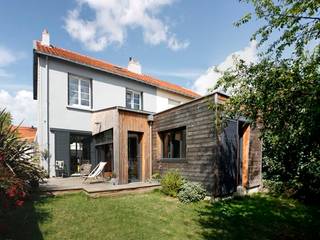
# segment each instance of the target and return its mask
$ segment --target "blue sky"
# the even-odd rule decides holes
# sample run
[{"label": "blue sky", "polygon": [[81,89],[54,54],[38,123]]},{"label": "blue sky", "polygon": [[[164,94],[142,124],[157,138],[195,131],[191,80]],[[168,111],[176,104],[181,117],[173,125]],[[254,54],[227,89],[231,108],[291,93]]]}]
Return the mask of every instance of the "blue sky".
[{"label": "blue sky", "polygon": [[[195,83],[199,78],[208,76],[207,70],[211,67],[224,64],[229,55],[238,51],[243,52],[249,51],[249,58],[254,57],[255,44],[250,45],[249,41],[251,35],[258,27],[257,23],[250,23],[240,28],[233,27],[233,23],[243,15],[250,10],[250,6],[235,0],[203,0],[199,1],[191,0],[160,0],[155,4],[148,5],[138,4],[138,0],[132,1],[135,5],[127,6],[120,4],[125,1],[104,0],[67,0],[44,1],[32,0],[25,1],[12,0],[1,3],[0,17],[0,93],[6,97],[0,97],[0,104],[13,99],[18,103],[21,99],[17,98],[18,92],[25,91],[22,99],[29,97],[29,93],[32,89],[32,41],[40,38],[43,29],[48,28],[52,44],[61,47],[106,60],[117,65],[126,66],[131,55],[141,62],[142,72],[201,92]],[[129,9],[133,14],[127,16],[123,19],[122,12]],[[202,88],[209,86],[210,79],[206,79],[207,83]],[[93,27],[88,31],[82,31],[88,27]],[[19,120],[24,116],[14,116]],[[112,11],[121,11],[118,15]],[[26,123],[34,123],[27,119]]]}]

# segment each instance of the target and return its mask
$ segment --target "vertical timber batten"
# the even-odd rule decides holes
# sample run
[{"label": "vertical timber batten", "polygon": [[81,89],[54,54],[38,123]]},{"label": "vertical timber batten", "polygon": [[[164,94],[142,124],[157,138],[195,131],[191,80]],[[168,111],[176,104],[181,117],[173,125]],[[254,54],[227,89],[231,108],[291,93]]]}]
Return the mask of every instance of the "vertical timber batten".
[{"label": "vertical timber batten", "polygon": [[141,159],[140,170],[141,172],[140,181],[144,181],[150,177],[150,165],[149,167],[150,159],[150,128],[148,122],[148,115],[133,112],[125,111],[119,109],[119,135],[120,141],[119,139],[120,154],[119,158],[120,164],[120,177],[119,179],[120,183],[128,183],[128,132],[135,132],[141,134]]},{"label": "vertical timber batten", "polygon": [[248,187],[248,171],[249,153],[250,135],[250,126],[248,125],[246,125],[243,130],[243,142],[242,147],[243,145],[242,154],[242,186],[246,188]]},{"label": "vertical timber batten", "polygon": [[133,111],[115,107],[115,108],[97,112],[93,113],[92,124],[95,129],[95,123],[101,123],[98,130],[92,132],[95,134],[104,131],[108,129],[113,128],[114,157],[114,163],[115,171],[118,176],[120,184],[128,183],[128,132],[138,133],[141,138],[141,148],[140,181],[144,181],[151,177],[150,164],[150,131],[150,127],[148,121],[148,115],[150,114],[135,112]]}]

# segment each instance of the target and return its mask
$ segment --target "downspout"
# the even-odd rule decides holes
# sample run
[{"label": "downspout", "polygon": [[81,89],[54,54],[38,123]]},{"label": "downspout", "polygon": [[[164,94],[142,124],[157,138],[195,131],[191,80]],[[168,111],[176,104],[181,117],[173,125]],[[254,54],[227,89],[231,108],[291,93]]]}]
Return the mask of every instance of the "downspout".
[{"label": "downspout", "polygon": [[149,159],[150,157],[149,173],[149,177],[151,180],[152,174],[152,123],[151,121],[149,125],[150,133],[150,144],[149,142],[150,146],[150,152],[149,157],[150,155]]},{"label": "downspout", "polygon": [[50,141],[49,124],[49,63],[48,56],[46,56],[46,60],[47,76],[46,75],[47,79],[47,111],[47,144],[48,160],[48,174],[50,178],[50,157],[51,159],[50,152]]},{"label": "downspout", "polygon": [[153,115],[149,115],[148,117],[149,129],[149,177],[151,180],[152,176],[152,158],[153,160],[152,153],[152,135],[153,135],[152,131],[152,127],[154,119]]}]

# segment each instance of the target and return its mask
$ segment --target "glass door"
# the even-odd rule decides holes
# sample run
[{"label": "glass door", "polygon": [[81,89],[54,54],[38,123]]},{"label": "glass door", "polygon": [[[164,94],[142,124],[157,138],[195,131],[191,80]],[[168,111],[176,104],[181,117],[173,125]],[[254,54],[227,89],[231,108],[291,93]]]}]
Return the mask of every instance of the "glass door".
[{"label": "glass door", "polygon": [[90,163],[90,154],[91,136],[86,135],[74,134],[72,134],[74,133],[70,134],[70,149],[69,147],[70,155],[70,174],[79,174],[80,170],[80,165],[86,163]]},{"label": "glass door", "polygon": [[128,182],[135,182],[140,181],[141,170],[140,169],[141,164],[140,145],[140,141],[141,137],[139,133],[129,133],[128,136]]}]

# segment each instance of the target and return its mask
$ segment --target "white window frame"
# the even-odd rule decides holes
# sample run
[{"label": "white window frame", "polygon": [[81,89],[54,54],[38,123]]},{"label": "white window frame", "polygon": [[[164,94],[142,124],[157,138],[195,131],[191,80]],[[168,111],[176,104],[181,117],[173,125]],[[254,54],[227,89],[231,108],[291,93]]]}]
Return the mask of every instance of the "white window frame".
[{"label": "white window frame", "polygon": [[[91,87],[92,82],[91,79],[78,76],[73,74],[69,74],[67,86],[68,92],[68,98],[67,100],[68,106],[83,109],[91,109],[92,105],[91,100],[92,96],[90,95],[92,94]],[[69,95],[70,91],[69,86],[69,82],[71,78],[79,80],[78,81],[78,104],[71,104],[70,102]],[[82,105],[81,102],[81,82],[83,82],[84,81],[89,82],[89,105]]]},{"label": "white window frame", "polygon": [[[142,110],[142,92],[136,91],[130,89],[126,89],[125,100],[126,108],[129,108],[135,110]],[[134,94],[140,95],[139,96],[139,108],[137,109],[134,108]],[[130,107],[127,106],[127,94],[129,91],[132,95],[132,97],[130,103]]]}]

